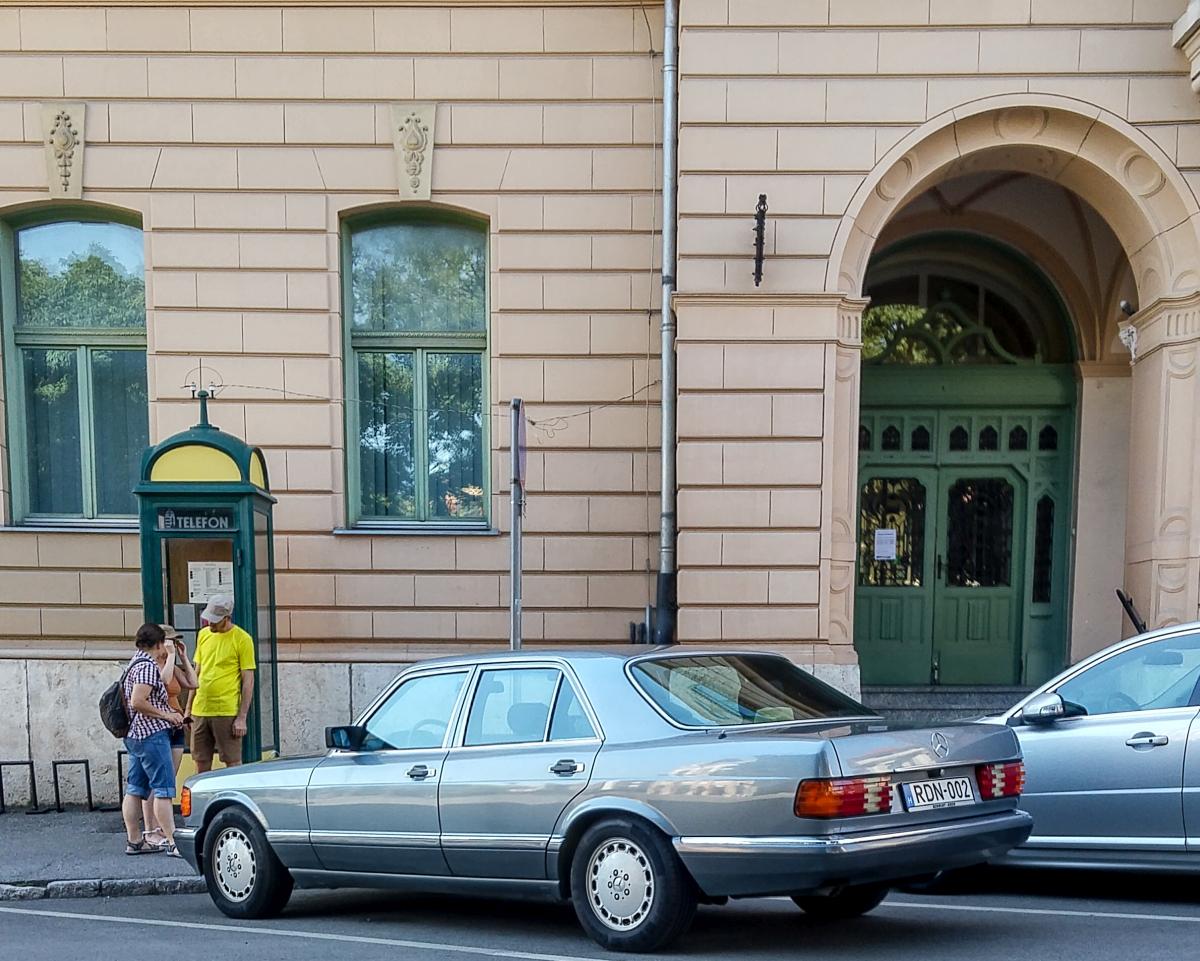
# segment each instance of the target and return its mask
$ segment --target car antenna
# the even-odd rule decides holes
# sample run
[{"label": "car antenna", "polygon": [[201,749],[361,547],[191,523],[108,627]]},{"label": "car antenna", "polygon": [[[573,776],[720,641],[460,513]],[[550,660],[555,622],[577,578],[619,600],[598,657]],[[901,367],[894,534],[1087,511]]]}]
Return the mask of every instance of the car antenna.
[{"label": "car antenna", "polygon": [[1138,634],[1143,634],[1147,632],[1147,627],[1146,623],[1139,613],[1131,597],[1120,588],[1116,588],[1116,594],[1125,612],[1132,624]]}]

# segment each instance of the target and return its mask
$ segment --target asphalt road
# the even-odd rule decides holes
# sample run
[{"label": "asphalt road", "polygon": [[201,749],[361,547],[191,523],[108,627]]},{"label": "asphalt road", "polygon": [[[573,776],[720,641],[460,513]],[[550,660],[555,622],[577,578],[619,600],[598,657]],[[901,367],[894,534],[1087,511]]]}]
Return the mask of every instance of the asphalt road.
[{"label": "asphalt road", "polygon": [[[788,901],[762,898],[701,909],[692,931],[664,956],[694,959],[809,958],[824,961],[943,961],[1052,957],[1059,961],[1124,961],[1133,956],[1169,961],[1195,958],[1200,926],[1200,895],[1186,879],[1151,879],[1120,875],[1041,874],[1005,872],[961,884],[949,893],[926,896],[894,894],[869,916],[849,923],[810,922]],[[460,961],[479,957],[531,961],[592,961],[611,957],[582,935],[569,908],[461,899],[418,898],[378,892],[297,892],[283,917],[266,922],[236,923],[219,914],[204,895],[0,904],[0,961],[109,961],[114,957],[185,957],[192,961],[211,959],[315,961],[388,958],[400,961]]]}]

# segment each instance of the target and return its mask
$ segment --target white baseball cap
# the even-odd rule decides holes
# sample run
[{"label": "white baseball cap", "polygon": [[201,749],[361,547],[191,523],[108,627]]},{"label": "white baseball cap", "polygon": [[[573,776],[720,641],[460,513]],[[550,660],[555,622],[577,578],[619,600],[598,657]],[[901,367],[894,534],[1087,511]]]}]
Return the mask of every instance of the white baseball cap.
[{"label": "white baseball cap", "polygon": [[200,617],[211,624],[217,623],[233,614],[234,598],[229,595],[214,595],[209,600]]}]

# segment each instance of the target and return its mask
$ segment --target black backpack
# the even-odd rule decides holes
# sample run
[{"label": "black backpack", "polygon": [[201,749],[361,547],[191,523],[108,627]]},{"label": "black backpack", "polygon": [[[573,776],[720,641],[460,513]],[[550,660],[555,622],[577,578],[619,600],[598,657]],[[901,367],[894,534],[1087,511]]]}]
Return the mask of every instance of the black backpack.
[{"label": "black backpack", "polygon": [[126,701],[123,686],[132,664],[124,671],[119,681],[115,682],[106,689],[99,700],[99,710],[101,723],[115,738],[122,739],[127,735],[131,724],[130,710]]}]

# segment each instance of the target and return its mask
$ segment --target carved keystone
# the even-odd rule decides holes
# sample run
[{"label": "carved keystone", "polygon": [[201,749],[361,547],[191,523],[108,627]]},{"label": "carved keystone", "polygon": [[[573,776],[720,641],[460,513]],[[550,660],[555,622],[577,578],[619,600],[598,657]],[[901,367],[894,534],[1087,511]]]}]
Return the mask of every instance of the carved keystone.
[{"label": "carved keystone", "polygon": [[398,103],[392,105],[392,129],[397,168],[399,196],[401,200],[430,200],[436,114],[436,103]]},{"label": "carved keystone", "polygon": [[85,139],[85,103],[43,103],[42,108],[42,132],[47,168],[47,176],[50,196],[54,198],[80,199],[82,195],[83,173],[83,159]]}]

